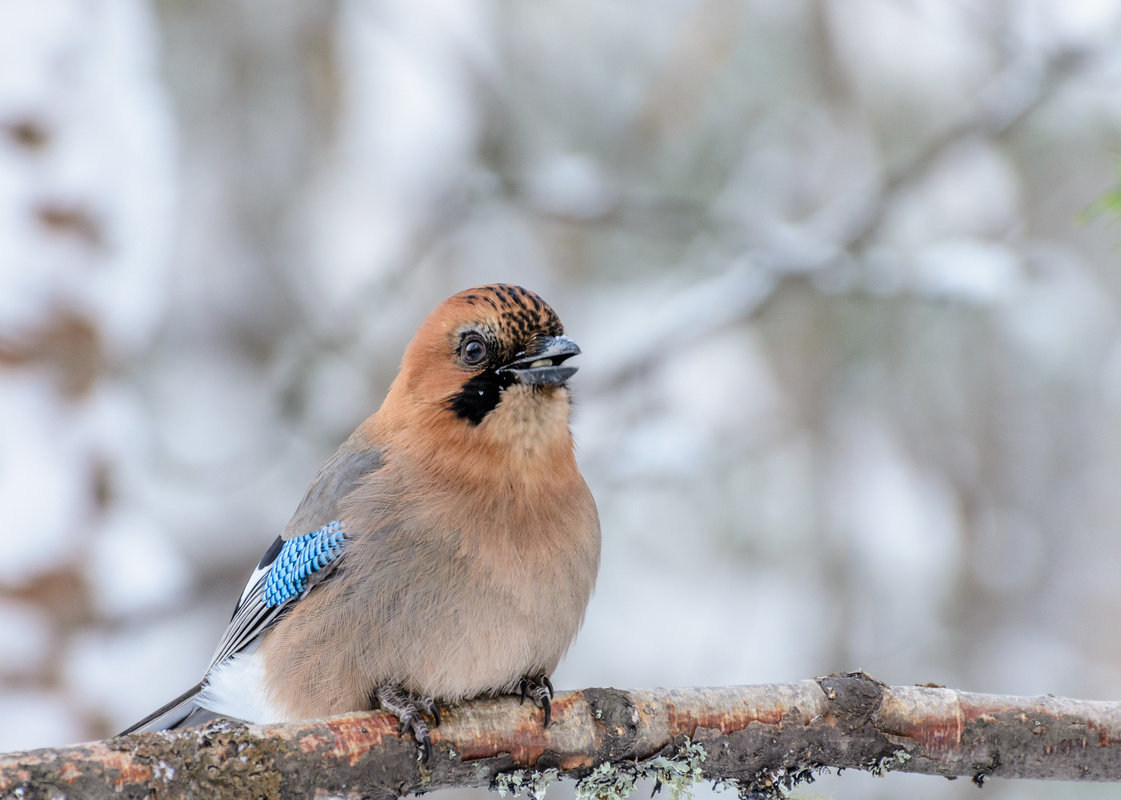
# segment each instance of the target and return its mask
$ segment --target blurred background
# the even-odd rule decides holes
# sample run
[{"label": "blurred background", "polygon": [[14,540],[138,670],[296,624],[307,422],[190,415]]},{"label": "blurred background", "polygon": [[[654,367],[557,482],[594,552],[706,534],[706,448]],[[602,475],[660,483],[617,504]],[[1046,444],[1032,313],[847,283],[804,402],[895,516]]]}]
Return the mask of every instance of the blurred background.
[{"label": "blurred background", "polygon": [[[554,680],[559,687],[713,685],[789,681],[859,667],[892,684],[932,682],[974,691],[1121,700],[1121,270],[1121,191],[1121,2],[1114,0],[991,2],[900,0],[606,0],[431,0],[303,3],[292,0],[0,0],[0,718],[0,751],[108,736],[198,680],[249,569],[284,524],[323,460],[382,399],[415,326],[442,297],[480,282],[515,281],[543,294],[584,349],[575,381],[577,454],[600,507],[604,538],[601,576],[583,631]],[[821,779],[801,797],[974,797],[968,781],[852,774]],[[986,797],[1050,798],[1056,786],[990,781]],[[1065,797],[1115,797],[1115,787],[1067,786]]]}]

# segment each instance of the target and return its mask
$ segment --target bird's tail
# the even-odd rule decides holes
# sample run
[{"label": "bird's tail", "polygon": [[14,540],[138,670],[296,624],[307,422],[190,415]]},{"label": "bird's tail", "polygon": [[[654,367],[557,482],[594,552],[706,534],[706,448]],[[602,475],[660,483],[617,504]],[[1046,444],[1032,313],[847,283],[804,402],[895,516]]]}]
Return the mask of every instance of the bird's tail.
[{"label": "bird's tail", "polygon": [[219,715],[198,705],[197,698],[205,683],[201,682],[179,696],[124,730],[118,735],[126,735],[134,732],[167,730],[198,725],[219,717]]}]

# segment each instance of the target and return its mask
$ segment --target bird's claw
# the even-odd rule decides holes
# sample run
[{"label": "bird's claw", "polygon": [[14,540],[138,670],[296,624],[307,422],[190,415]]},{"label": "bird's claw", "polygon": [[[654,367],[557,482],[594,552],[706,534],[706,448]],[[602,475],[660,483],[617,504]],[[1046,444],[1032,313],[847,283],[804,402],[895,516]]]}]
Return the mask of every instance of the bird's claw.
[{"label": "bird's claw", "polygon": [[518,689],[520,694],[519,703],[523,703],[528,696],[537,707],[544,710],[544,723],[543,727],[547,728],[551,720],[551,699],[554,693],[553,686],[547,674],[542,673],[536,676],[525,676],[519,681]]},{"label": "bird's claw", "polygon": [[411,732],[420,748],[419,761],[428,762],[432,750],[429,726],[421,714],[422,710],[433,718],[433,726],[439,726],[441,719],[439,711],[433,698],[414,696],[398,685],[377,687],[376,695],[378,702],[383,709],[395,715],[399,721],[398,732],[402,735]]},{"label": "bird's claw", "polygon": [[421,706],[426,713],[433,718],[434,723],[434,727],[438,727],[441,723],[441,716],[437,705],[433,698],[429,697],[422,697],[417,699],[417,704]]}]

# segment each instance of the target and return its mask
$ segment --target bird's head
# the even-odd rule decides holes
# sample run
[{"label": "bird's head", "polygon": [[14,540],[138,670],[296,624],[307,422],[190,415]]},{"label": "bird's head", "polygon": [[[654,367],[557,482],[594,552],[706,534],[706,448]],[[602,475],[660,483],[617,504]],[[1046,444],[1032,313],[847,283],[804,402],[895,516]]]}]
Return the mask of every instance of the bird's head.
[{"label": "bird's head", "polygon": [[400,371],[380,413],[403,414],[442,435],[523,452],[538,452],[542,447],[561,444],[571,450],[569,427],[570,397],[566,382],[577,370],[567,362],[581,351],[566,335],[558,315],[537,294],[515,285],[497,284],[465,290],[447,299],[424,321],[405,351]]}]

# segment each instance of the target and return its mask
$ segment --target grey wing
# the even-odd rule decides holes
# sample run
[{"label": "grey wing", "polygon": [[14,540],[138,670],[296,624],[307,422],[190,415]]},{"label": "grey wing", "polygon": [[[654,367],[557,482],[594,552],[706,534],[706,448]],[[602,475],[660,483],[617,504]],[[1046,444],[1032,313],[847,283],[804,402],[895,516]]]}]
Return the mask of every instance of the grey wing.
[{"label": "grey wing", "polygon": [[334,521],[316,531],[286,540],[278,537],[255,569],[212,658],[203,681],[123,731],[120,736],[138,731],[166,730],[200,724],[222,715],[200,705],[199,694],[205,694],[212,668],[235,654],[251,647],[263,631],[275,623],[293,605],[333,571],[344,552],[345,536],[341,522]]},{"label": "grey wing", "polygon": [[[282,535],[275,540],[252,573],[234,609],[231,619],[215,651],[207,672],[216,664],[249,647],[295,603],[332,571],[343,551],[327,555],[317,567],[314,559],[307,563],[303,583],[293,583],[290,575],[279,581],[282,589],[287,586],[290,591],[284,599],[270,604],[265,598],[271,574],[279,559],[286,564],[285,545],[293,540],[320,534],[336,520],[339,501],[353,490],[362,478],[380,468],[384,461],[381,450],[367,445],[355,435],[342,444],[319,472]],[[121,735],[139,730],[163,730],[198,724],[219,715],[198,705],[196,699],[206,684],[205,680],[125,730]]]},{"label": "grey wing", "polygon": [[286,539],[315,530],[337,518],[339,501],[352,491],[363,477],[378,470],[384,464],[384,455],[380,448],[371,446],[356,433],[340,446],[318,473],[282,534],[282,538]]},{"label": "grey wing", "polygon": [[250,645],[268,628],[277,622],[290,605],[330,573],[330,568],[317,572],[304,591],[277,604],[265,604],[264,599],[266,583],[278,557],[287,542],[323,528],[336,520],[339,501],[353,490],[360,479],[380,468],[384,461],[381,449],[361,444],[353,434],[323,466],[309,488],[281,537],[274,541],[251,575],[235,607],[232,617],[213,655],[208,669]]}]

